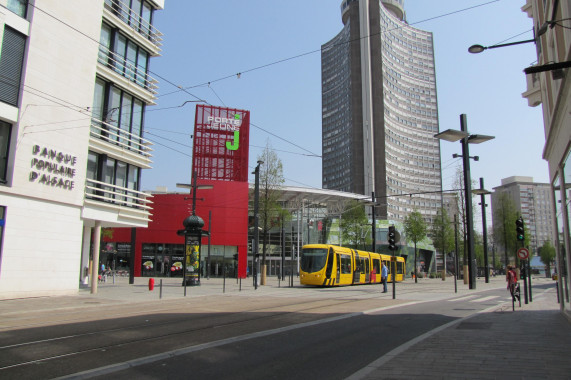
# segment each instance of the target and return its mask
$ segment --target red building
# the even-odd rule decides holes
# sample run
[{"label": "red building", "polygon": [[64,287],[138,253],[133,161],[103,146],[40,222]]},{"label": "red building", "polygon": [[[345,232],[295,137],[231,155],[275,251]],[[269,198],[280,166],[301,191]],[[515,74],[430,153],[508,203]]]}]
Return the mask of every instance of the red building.
[{"label": "red building", "polygon": [[[101,260],[108,267],[128,271],[133,268],[135,277],[146,276],[161,277],[182,276],[182,265],[184,254],[184,236],[177,236],[177,231],[184,228],[182,221],[192,213],[192,194],[171,193],[169,194],[154,194],[152,199],[153,203],[152,219],[147,228],[116,228],[103,235],[102,255]],[[236,273],[234,254],[239,254],[237,271],[240,278],[246,278],[248,226],[248,182],[212,181],[200,180],[198,185],[212,185],[213,189],[197,190],[196,214],[205,221],[204,230],[210,226],[210,276],[222,275],[223,268],[227,268],[230,276]],[[208,267],[208,237],[203,235],[201,254],[201,276],[207,275]],[[131,245],[134,244],[134,261],[132,267],[130,261]]]},{"label": "red building", "polygon": [[[249,111],[200,104],[196,106],[192,170],[196,175],[199,185],[211,185],[213,189],[197,190],[196,216],[203,218],[205,231],[210,229],[210,245],[207,237],[202,237],[202,247],[199,253],[200,261],[200,275],[220,275],[224,269],[232,276],[246,277],[248,226],[248,181],[249,127],[250,115]],[[177,231],[184,229],[183,222],[192,212],[192,194],[155,194],[152,200],[152,219],[147,228],[128,229],[116,228],[103,235],[102,260],[108,267],[132,271],[135,276],[182,276],[185,253],[184,237],[177,235]],[[239,257],[238,263],[234,258]]]}]

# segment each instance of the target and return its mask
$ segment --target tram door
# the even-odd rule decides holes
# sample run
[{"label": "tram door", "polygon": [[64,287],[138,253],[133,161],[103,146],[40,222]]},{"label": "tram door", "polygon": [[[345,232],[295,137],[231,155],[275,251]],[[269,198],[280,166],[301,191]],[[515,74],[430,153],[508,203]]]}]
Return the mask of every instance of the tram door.
[{"label": "tram door", "polygon": [[334,254],[333,248],[330,248],[328,254],[326,268],[326,279],[330,279],[331,278],[332,270],[333,266]]},{"label": "tram door", "polygon": [[360,275],[361,271],[360,264],[359,256],[353,250],[354,265],[353,280],[353,284],[357,284],[360,283]]},{"label": "tram door", "polygon": [[337,264],[337,268],[336,283],[338,284],[340,283],[341,267],[341,261],[340,254],[336,254]]},{"label": "tram door", "polygon": [[370,267],[369,258],[367,258],[363,260],[365,265],[365,269],[364,267],[365,273],[365,282],[368,283],[370,282]]}]

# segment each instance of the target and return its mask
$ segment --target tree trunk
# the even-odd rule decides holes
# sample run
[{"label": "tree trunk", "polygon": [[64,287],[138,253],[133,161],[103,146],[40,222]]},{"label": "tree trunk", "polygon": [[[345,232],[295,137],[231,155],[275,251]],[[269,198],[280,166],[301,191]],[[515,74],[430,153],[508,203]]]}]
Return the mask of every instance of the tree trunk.
[{"label": "tree trunk", "polygon": [[417,283],[418,274],[417,269],[417,247],[416,242],[415,240],[414,252],[415,258],[414,262],[415,262],[414,272],[415,278],[415,283]]}]

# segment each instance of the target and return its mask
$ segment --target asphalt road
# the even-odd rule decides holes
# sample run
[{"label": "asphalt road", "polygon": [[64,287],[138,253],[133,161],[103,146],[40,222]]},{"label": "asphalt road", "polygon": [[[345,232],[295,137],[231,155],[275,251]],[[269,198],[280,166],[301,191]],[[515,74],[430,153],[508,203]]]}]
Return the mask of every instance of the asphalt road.
[{"label": "asphalt road", "polygon": [[317,378],[343,379],[392,350],[451,321],[468,316],[508,300],[505,289],[490,290],[448,299],[400,305],[396,302],[388,304],[374,296],[357,297],[352,293],[344,295],[331,289],[323,289],[322,297],[241,297],[211,296],[200,299],[174,300],[151,304],[143,311],[139,309],[129,310],[123,306],[105,309],[105,318],[94,320],[83,319],[80,311],[70,311],[69,322],[39,326],[32,324],[18,329],[0,332],[0,379],[14,379],[111,377],[115,379],[200,378],[264,379]]}]

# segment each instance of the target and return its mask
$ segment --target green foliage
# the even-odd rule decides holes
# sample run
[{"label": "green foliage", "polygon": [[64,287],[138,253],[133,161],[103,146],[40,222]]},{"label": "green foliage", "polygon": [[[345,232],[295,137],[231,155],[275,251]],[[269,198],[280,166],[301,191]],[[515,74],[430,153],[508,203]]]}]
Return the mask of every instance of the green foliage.
[{"label": "green foliage", "polygon": [[434,247],[441,252],[449,253],[453,249],[454,245],[454,228],[452,223],[445,209],[442,208],[438,210],[436,217],[433,220],[433,222],[430,227],[429,235],[432,240]]},{"label": "green foliage", "polygon": [[415,209],[415,210],[408,215],[407,216],[404,221],[404,230],[406,238],[411,241],[416,245],[417,243],[425,238],[427,233],[427,225],[419,211]]},{"label": "green foliage", "polygon": [[[515,255],[516,249],[518,247],[518,243],[516,239],[516,226],[515,221],[519,216],[515,204],[507,192],[500,192],[497,197],[497,200],[494,211],[494,238],[496,245],[504,250],[504,253],[511,253],[511,255]],[[526,234],[526,240],[529,240],[529,234]]]},{"label": "green foliage", "polygon": [[357,247],[364,245],[371,240],[370,237],[370,226],[366,217],[364,205],[355,200],[351,200],[347,205],[342,215],[341,221],[342,237],[343,241],[348,241],[352,246]]},{"label": "green foliage", "polygon": [[552,264],[554,260],[556,255],[556,251],[554,246],[552,245],[550,241],[545,241],[543,245],[539,249],[539,255],[541,259],[541,260],[544,264],[548,265]]},{"label": "green foliage", "polygon": [[260,166],[259,182],[260,184],[259,209],[259,224],[262,229],[263,239],[262,261],[265,265],[266,257],[266,247],[267,235],[270,230],[281,222],[281,218],[286,212],[278,202],[281,195],[279,190],[285,181],[283,175],[283,166],[281,161],[268,142],[266,147],[258,157],[258,161],[264,161]]}]

